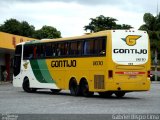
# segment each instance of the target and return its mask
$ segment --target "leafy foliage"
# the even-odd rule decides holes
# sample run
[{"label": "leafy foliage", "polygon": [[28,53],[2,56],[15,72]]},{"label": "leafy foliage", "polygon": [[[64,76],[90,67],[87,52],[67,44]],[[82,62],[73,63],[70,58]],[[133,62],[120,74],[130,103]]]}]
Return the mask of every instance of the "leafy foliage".
[{"label": "leafy foliage", "polygon": [[84,26],[84,29],[85,31],[90,30],[90,32],[96,32],[104,30],[119,29],[128,29],[133,28],[129,25],[123,24],[122,25],[118,24],[116,24],[117,19],[110,17],[106,17],[102,15],[99,16],[95,18],[90,18],[91,22],[90,21],[89,25]]},{"label": "leafy foliage", "polygon": [[153,61],[155,54],[154,56],[155,52],[155,49],[158,53],[158,59],[160,59],[160,14],[159,14],[156,16],[154,16],[150,13],[145,13],[143,17],[143,21],[146,23],[139,27],[141,28],[138,29],[143,30],[144,30],[148,32],[150,40],[151,46],[151,51],[152,59]]},{"label": "leafy foliage", "polygon": [[34,35],[35,37],[39,39],[48,38],[60,38],[61,36],[61,35],[60,31],[57,31],[57,29],[53,27],[49,26],[46,26],[46,25],[41,28],[41,29],[36,31]]},{"label": "leafy foliage", "polygon": [[150,38],[151,44],[151,49],[153,52],[156,48],[160,53],[160,46],[159,48],[160,44],[160,14],[156,16],[154,16],[150,13],[145,13],[143,17],[143,21],[146,23],[139,27],[141,28],[138,29],[143,30],[144,30],[148,32]]},{"label": "leafy foliage", "polygon": [[29,24],[28,22],[24,21],[21,22],[15,19],[11,19],[7,20],[3,23],[5,24],[0,25],[0,31],[9,33],[28,37],[33,37],[38,39],[49,38],[56,38],[61,37],[61,32],[59,31],[57,31],[57,29],[53,27],[49,26],[44,26],[39,30],[35,30],[35,27],[34,26]]},{"label": "leafy foliage", "polygon": [[20,25],[20,31],[21,29],[20,35],[30,37],[32,37],[35,31],[35,27],[33,25],[29,25],[26,21],[22,21]]},{"label": "leafy foliage", "polygon": [[9,19],[11,20],[6,20],[3,25],[0,26],[0,31],[1,31],[13,34],[21,35],[20,28],[20,24],[21,24],[18,20],[14,19]]}]

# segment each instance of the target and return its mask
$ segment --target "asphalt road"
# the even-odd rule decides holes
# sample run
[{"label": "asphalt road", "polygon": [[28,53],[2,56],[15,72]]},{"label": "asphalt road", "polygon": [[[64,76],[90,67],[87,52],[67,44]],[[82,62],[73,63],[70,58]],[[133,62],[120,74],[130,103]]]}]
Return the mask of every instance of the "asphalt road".
[{"label": "asphalt road", "polygon": [[63,91],[58,94],[54,94],[52,93],[48,90],[41,90],[36,93],[28,93],[24,92],[21,88],[15,88],[10,84],[8,84],[0,85],[0,113],[3,114],[9,113],[20,114],[148,114],[146,113],[153,114],[160,114],[160,83],[152,83],[151,88],[151,90],[146,92],[134,92],[126,94],[124,98],[119,99],[114,96],[110,98],[102,98],[97,95],[99,94],[95,94],[92,98],[78,97],[70,96],[69,91]]}]

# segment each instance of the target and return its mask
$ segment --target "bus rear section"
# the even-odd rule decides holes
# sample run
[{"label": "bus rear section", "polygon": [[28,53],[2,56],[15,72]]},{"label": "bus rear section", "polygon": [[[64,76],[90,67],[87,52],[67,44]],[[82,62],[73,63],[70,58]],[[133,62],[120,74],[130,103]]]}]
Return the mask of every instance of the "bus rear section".
[{"label": "bus rear section", "polygon": [[109,81],[110,81],[107,86],[107,90],[112,91],[116,91],[117,96],[123,96],[126,92],[137,91],[146,91],[150,89],[150,54],[149,41],[148,34],[144,31],[128,31],[120,30],[116,30],[111,32],[111,52],[110,62],[114,64],[108,64],[109,68],[109,72],[108,73],[109,77]]}]

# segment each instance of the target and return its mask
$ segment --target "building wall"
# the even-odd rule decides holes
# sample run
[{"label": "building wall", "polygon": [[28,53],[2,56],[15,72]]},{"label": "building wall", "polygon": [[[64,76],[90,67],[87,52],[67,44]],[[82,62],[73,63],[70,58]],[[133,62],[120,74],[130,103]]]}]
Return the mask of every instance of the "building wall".
[{"label": "building wall", "polygon": [[13,51],[15,48],[16,44],[18,44],[18,43],[27,41],[34,40],[34,38],[30,38],[22,36],[15,35],[7,33],[1,32],[0,33],[0,48],[12,49]]},{"label": "building wall", "polygon": [[17,44],[21,42],[27,42],[25,41],[35,40],[34,38],[30,38],[22,36],[15,35],[7,33],[1,32],[0,33],[0,80],[3,80],[3,74],[2,74],[5,69],[8,73],[7,81],[8,80],[12,80],[13,68],[12,70],[11,63],[13,58],[16,45]]}]

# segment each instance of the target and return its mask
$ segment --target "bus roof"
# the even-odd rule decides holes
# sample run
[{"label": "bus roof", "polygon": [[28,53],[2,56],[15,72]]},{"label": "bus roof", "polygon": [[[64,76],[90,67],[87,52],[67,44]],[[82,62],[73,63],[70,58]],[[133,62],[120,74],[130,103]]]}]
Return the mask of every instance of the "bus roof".
[{"label": "bus roof", "polygon": [[42,39],[41,42],[45,42],[58,41],[72,40],[87,38],[98,37],[103,36],[107,36],[107,34],[112,30],[104,30],[106,31],[102,31],[93,33],[87,33],[81,36],[68,37],[64,38],[48,39]]},{"label": "bus roof", "polygon": [[[93,33],[87,33],[81,36],[77,36],[71,37],[62,38],[48,39],[34,40],[29,41],[21,43],[19,44],[34,44],[38,43],[53,42],[54,41],[55,42],[69,40],[74,40],[78,39],[78,40],[82,39],[87,38],[97,37],[106,36],[110,34],[111,34],[112,31],[118,32],[119,31],[124,31],[128,32],[141,31],[139,30],[103,30],[105,31],[101,31]],[[145,32],[144,30],[143,32]]]}]

